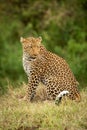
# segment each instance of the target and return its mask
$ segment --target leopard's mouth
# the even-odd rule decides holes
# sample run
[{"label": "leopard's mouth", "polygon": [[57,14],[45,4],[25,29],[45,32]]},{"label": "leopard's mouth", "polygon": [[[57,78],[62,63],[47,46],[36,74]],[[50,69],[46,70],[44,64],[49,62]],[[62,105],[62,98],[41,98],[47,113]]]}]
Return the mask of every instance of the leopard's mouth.
[{"label": "leopard's mouth", "polygon": [[36,59],[36,56],[31,56],[28,58],[32,59]]}]

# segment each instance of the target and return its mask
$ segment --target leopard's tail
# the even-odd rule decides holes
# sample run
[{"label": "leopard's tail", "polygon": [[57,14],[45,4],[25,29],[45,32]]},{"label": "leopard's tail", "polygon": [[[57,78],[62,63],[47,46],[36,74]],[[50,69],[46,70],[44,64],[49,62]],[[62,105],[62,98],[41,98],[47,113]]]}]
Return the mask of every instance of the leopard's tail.
[{"label": "leopard's tail", "polygon": [[[61,101],[63,96],[67,96],[69,93],[69,91],[65,90],[61,92],[57,95],[57,96],[55,100],[55,104],[59,104]],[[75,101],[80,102],[81,101],[81,97],[78,91],[77,93],[76,91],[75,96]]]},{"label": "leopard's tail", "polygon": [[59,104],[61,101],[63,96],[65,96],[69,94],[69,91],[65,90],[61,92],[60,92],[56,98],[55,100],[55,104]]}]

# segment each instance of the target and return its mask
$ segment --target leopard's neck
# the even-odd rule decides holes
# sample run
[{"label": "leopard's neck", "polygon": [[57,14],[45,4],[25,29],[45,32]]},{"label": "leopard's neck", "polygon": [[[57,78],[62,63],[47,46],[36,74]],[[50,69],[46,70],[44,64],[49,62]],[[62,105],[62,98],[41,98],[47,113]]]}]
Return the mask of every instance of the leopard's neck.
[{"label": "leopard's neck", "polygon": [[31,60],[30,56],[26,53],[24,51],[23,56],[23,66],[25,73],[29,76],[30,76],[31,66]]}]

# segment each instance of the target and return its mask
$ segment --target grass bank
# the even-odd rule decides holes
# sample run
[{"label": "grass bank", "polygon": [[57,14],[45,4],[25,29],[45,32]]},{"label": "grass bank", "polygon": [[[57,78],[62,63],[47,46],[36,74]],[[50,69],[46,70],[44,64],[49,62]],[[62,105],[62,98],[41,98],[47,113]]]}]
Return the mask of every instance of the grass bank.
[{"label": "grass bank", "polygon": [[[25,84],[19,88],[16,89],[9,89],[8,94],[4,95],[0,97],[0,130],[87,130],[87,89],[82,90],[81,93],[82,99],[80,103],[77,103],[73,101],[67,100],[63,100],[61,104],[58,106],[52,101],[45,101],[46,95],[45,91],[43,88],[43,87],[38,89],[37,92],[36,98],[34,98],[38,100],[33,100],[35,101],[31,103],[29,102],[23,101],[21,98],[24,96],[25,92],[26,85]],[[12,87],[10,85],[10,87],[8,86],[10,88]]]}]

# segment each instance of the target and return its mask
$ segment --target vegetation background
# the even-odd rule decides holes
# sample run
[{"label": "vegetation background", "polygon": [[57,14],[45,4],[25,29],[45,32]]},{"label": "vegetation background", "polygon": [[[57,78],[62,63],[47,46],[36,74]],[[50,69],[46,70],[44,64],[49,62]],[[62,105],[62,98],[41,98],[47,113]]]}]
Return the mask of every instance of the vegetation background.
[{"label": "vegetation background", "polygon": [[23,36],[25,37],[30,36],[36,36],[34,37],[42,36],[43,40],[43,44],[45,45],[47,49],[53,52],[54,52],[65,59],[69,64],[78,81],[79,81],[82,87],[84,87],[87,82],[87,0],[35,0],[0,0],[0,94],[2,94],[7,91],[7,87],[9,83],[10,82],[15,85],[12,86],[19,86],[14,84],[17,84],[15,83],[21,84],[27,81],[27,78],[22,66],[22,49],[20,41],[20,37]]},{"label": "vegetation background", "polygon": [[[0,130],[87,130],[87,0],[0,0]],[[43,43],[47,49],[57,54],[65,59],[69,64],[75,76],[79,82],[81,90],[80,91],[82,99],[79,103],[65,99],[63,99],[60,105],[55,105],[54,101],[44,101],[46,98],[45,86],[44,88],[42,84],[38,89],[33,103],[21,100],[25,95],[26,86],[27,78],[22,66],[22,47],[20,41],[21,36],[25,37],[30,36],[34,36],[36,37],[41,36],[43,40]]]}]

